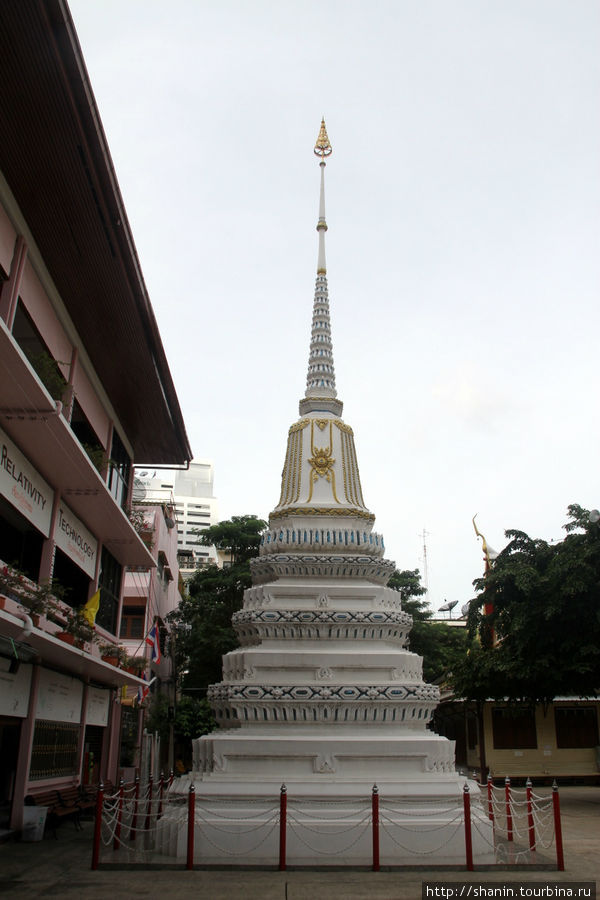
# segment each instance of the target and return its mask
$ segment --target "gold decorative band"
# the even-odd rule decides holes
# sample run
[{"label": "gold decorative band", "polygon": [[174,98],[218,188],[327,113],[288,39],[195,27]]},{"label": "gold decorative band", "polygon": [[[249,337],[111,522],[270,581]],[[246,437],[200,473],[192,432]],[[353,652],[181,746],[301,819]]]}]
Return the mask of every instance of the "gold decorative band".
[{"label": "gold decorative band", "polygon": [[334,508],[314,507],[288,507],[282,510],[277,510],[271,513],[269,519],[283,518],[292,515],[321,516],[350,517],[356,517],[364,519],[368,521],[375,521],[375,516],[370,512],[352,508],[342,508],[338,507]]},{"label": "gold decorative band", "polygon": [[305,418],[300,420],[289,428],[288,434],[292,434],[296,432],[305,428],[309,423],[311,419]]}]

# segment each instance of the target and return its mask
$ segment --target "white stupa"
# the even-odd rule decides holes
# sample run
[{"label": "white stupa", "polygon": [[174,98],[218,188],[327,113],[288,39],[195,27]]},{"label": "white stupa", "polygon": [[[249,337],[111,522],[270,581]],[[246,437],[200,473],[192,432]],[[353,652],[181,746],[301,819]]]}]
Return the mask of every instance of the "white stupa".
[{"label": "white stupa", "polygon": [[456,825],[456,803],[462,803],[464,781],[454,769],[454,743],[427,729],[439,699],[439,688],[423,682],[421,658],[405,648],[413,619],[402,611],[400,593],[386,586],[395,564],[384,558],[384,539],[373,531],[374,517],[364,503],[352,428],[342,420],[342,402],[337,398],[331,336],[325,254],[324,171],[331,148],[323,120],[315,149],[321,168],[318,262],[306,392],[299,405],[300,417],[289,429],[279,502],[271,514],[258,558],[251,562],[253,586],[245,592],[243,609],[232,617],[241,647],[223,657],[223,682],[210,687],[208,695],[220,728],[194,742],[194,782],[202,819],[195,841],[204,862],[276,863],[276,832],[261,840],[260,806],[277,800],[281,783],[285,783],[294,825],[288,830],[287,857],[288,864],[368,864],[372,857],[370,828],[358,827],[376,782],[382,803],[394,802],[402,820],[394,833],[393,813],[381,835],[381,864],[434,860],[423,853],[439,848],[436,861],[464,861],[464,833]]}]

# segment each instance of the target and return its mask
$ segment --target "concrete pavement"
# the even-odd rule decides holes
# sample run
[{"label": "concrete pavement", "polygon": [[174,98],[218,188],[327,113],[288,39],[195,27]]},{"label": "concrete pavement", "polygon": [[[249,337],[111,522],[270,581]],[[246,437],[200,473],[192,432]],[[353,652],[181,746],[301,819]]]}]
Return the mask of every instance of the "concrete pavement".
[{"label": "concrete pavement", "polygon": [[145,870],[136,868],[121,870],[102,868],[94,872],[90,870],[92,822],[84,822],[83,831],[76,831],[71,823],[66,822],[59,828],[57,841],[50,834],[38,843],[8,842],[0,845],[0,894],[13,898],[59,897],[110,898],[117,900],[122,897],[173,898],[193,897],[211,900],[356,900],[414,900],[421,898],[422,881],[479,882],[543,882],[596,881],[600,879],[600,787],[563,787],[560,792],[566,871],[531,869],[494,869],[470,873],[457,869],[396,869],[375,873],[363,870],[290,870],[286,872],[240,869],[186,871],[180,868]]}]

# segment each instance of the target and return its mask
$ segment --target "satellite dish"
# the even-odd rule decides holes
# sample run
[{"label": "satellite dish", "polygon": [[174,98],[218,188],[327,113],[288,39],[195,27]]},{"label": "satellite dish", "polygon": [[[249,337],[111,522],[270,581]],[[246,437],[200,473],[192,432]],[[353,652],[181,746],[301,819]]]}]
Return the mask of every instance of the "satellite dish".
[{"label": "satellite dish", "polygon": [[596,509],[594,509],[590,511],[589,515],[589,519],[590,523],[594,524],[600,521],[600,511]]},{"label": "satellite dish", "polygon": [[470,607],[470,602],[466,602],[461,608],[461,615],[465,617],[468,616],[469,611]]},{"label": "satellite dish", "polygon": [[142,481],[138,478],[134,477],[133,489],[132,494],[132,503],[140,503],[144,501],[146,497],[146,489]]},{"label": "satellite dish", "polygon": [[454,601],[450,601],[442,605],[438,610],[440,612],[444,611],[448,611],[450,615],[449,617],[452,618],[452,610],[458,603],[457,599]]},{"label": "satellite dish", "polygon": [[454,600],[456,601],[450,601],[441,606],[438,610],[439,611],[451,611],[458,603],[458,601]]}]

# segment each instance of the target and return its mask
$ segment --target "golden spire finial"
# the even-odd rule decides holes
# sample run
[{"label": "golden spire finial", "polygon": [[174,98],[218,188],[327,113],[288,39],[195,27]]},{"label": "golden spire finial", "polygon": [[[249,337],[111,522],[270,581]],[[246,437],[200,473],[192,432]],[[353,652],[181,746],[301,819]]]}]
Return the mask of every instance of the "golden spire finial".
[{"label": "golden spire finial", "polygon": [[324,161],[324,158],[330,156],[332,152],[332,148],[328,137],[324,118],[322,118],[319,134],[314,149],[314,153]]}]

